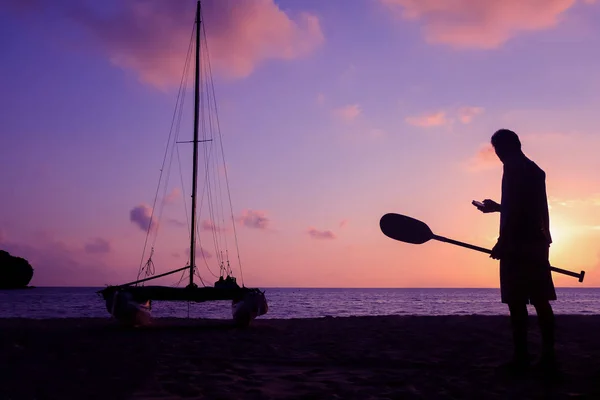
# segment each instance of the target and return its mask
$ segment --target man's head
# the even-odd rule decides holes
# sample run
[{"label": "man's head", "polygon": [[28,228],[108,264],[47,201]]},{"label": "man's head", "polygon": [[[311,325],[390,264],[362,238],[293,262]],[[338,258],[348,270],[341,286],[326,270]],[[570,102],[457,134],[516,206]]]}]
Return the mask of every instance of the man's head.
[{"label": "man's head", "polygon": [[512,155],[519,154],[521,153],[521,143],[517,134],[511,130],[505,129],[501,129],[492,134],[491,142],[498,157],[504,163],[506,159]]}]

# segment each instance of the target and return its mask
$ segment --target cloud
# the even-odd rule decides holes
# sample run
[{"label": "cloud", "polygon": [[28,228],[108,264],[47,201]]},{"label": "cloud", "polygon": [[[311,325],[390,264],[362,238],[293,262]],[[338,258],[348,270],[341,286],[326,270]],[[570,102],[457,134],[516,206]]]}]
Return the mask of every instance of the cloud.
[{"label": "cloud", "polygon": [[576,0],[504,0],[500,1],[490,0],[379,0],[379,2],[397,18],[412,21],[419,21],[422,26],[425,39],[428,43],[444,44],[457,48],[468,48],[491,49],[496,48],[521,33],[529,31],[538,31],[552,28],[560,23],[563,13],[576,4]]},{"label": "cloud", "polygon": [[350,104],[352,105],[347,105],[333,110],[334,115],[338,118],[346,122],[351,122],[357,118],[362,112],[361,107],[357,104]]},{"label": "cloud", "polygon": [[227,230],[226,229],[220,227],[210,220],[203,220],[201,224],[201,229],[205,231],[223,232]]},{"label": "cloud", "polygon": [[177,187],[170,192],[170,193],[166,195],[163,201],[164,204],[167,205],[175,203],[181,196],[181,190]]},{"label": "cloud", "polygon": [[[214,255],[209,251],[200,246],[197,246],[196,251],[196,255],[208,259],[210,259],[214,257]],[[190,253],[190,249],[188,246],[185,250],[185,254],[189,257]]]},{"label": "cloud", "polygon": [[[120,0],[110,7],[110,12],[99,12],[88,3],[74,0],[52,3],[54,13],[58,10],[87,30],[106,54],[112,64],[124,69],[135,71],[141,81],[162,88],[179,84],[191,36],[195,15],[195,0]],[[324,43],[324,38],[319,19],[316,15],[304,12],[299,13],[293,17],[284,12],[273,0],[203,0],[202,11],[212,69],[226,77],[234,79],[247,77],[261,64],[269,60],[290,60],[308,56]],[[47,12],[43,7],[51,7],[40,2],[33,2],[31,7],[41,12]]]},{"label": "cloud", "polygon": [[60,286],[58,287],[83,285],[92,286],[100,286],[116,280],[117,271],[110,269],[105,265],[95,260],[92,265],[81,262],[80,259],[88,259],[89,255],[83,254],[87,252],[80,246],[72,247],[48,233],[38,233],[24,242],[13,242],[6,240],[0,240],[0,248],[7,251],[13,255],[27,259],[34,269],[34,275],[30,284],[36,286]]},{"label": "cloud", "polygon": [[580,198],[573,198],[569,199],[549,196],[548,202],[553,206],[559,206],[569,208],[580,207],[587,206],[600,207],[600,193],[591,196]]},{"label": "cloud", "polygon": [[456,118],[463,124],[470,124],[476,116],[481,114],[485,111],[483,107],[473,106],[463,106],[451,112],[445,110],[441,110],[424,113],[420,115],[407,117],[405,120],[408,124],[418,127],[426,128],[431,127],[446,126],[452,124]]},{"label": "cloud", "polygon": [[198,250],[198,255],[200,255],[207,259],[209,259],[213,258],[214,255],[212,253],[205,249],[201,247]]},{"label": "cloud", "polygon": [[309,236],[315,239],[334,239],[337,237],[336,236],[332,231],[328,230],[317,230],[316,228],[310,227],[307,232]]},{"label": "cloud", "polygon": [[346,219],[342,220],[339,224],[339,227],[342,228],[343,228],[348,224],[348,220]]},{"label": "cloud", "polygon": [[92,242],[85,244],[84,249],[86,253],[93,254],[102,254],[109,253],[111,249],[110,242],[104,239],[100,238],[95,238]]},{"label": "cloud", "polygon": [[406,118],[405,121],[409,124],[413,126],[420,127],[434,127],[447,125],[452,122],[448,119],[445,111],[439,111],[431,113],[427,113],[417,116],[411,116]]},{"label": "cloud", "polygon": [[174,226],[181,227],[187,226],[188,225],[184,222],[180,221],[179,220],[174,218],[170,218],[169,220],[168,218],[168,223]]},{"label": "cloud", "polygon": [[466,164],[466,168],[472,172],[475,172],[488,169],[493,168],[499,167],[501,164],[498,158],[492,145],[490,144],[486,144],[480,148],[474,156],[468,160]]},{"label": "cloud", "polygon": [[136,224],[139,228],[145,232],[146,232],[150,226],[151,230],[156,228],[157,225],[155,220],[151,220],[152,208],[144,203],[133,208],[130,212],[130,221]]},{"label": "cloud", "polygon": [[469,107],[463,107],[458,110],[458,116],[460,121],[464,124],[468,124],[472,121],[474,117],[484,112],[484,108],[480,107],[475,107],[471,106]]},{"label": "cloud", "polygon": [[253,210],[249,209],[250,210],[244,210],[241,215],[238,219],[243,225],[249,228],[259,229],[263,230],[267,229],[270,222],[269,218],[267,217],[265,212]]}]

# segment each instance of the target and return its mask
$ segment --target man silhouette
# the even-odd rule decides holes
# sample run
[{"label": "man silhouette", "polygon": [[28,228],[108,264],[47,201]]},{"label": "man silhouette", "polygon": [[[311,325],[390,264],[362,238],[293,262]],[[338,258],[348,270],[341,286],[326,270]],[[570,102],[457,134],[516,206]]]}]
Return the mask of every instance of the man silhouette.
[{"label": "man silhouette", "polygon": [[549,247],[552,241],[549,229],[549,217],[545,181],[545,172],[523,154],[521,147],[521,143],[516,133],[506,129],[500,129],[493,134],[491,141],[497,155],[503,164],[502,191],[501,205],[489,199],[483,200],[483,207],[476,206],[483,213],[500,212],[500,229],[498,241],[493,248],[490,257],[500,261],[500,277],[501,301],[509,306],[511,326],[513,333],[514,352],[513,359],[506,365],[511,369],[522,372],[529,364],[529,355],[527,341],[528,318],[527,303],[535,306],[542,338],[542,354],[538,365],[543,368],[554,368],[554,314],[549,301],[557,300],[549,263]]}]

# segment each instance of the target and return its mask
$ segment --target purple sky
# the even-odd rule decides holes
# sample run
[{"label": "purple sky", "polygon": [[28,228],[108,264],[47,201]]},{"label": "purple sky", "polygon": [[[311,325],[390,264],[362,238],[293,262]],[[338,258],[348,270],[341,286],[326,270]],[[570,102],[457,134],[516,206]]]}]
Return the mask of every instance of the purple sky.
[{"label": "purple sky", "polygon": [[[386,212],[400,212],[426,221],[437,233],[491,247],[497,235],[497,216],[481,215],[470,205],[471,199],[500,198],[501,167],[487,146],[492,133],[503,126],[520,133],[526,151],[547,173],[555,244],[550,252],[554,266],[589,272],[585,286],[598,286],[600,219],[599,137],[600,75],[600,4],[592,1],[556,0],[528,1],[418,0],[246,0],[203,3],[221,127],[246,284],[252,286],[460,286],[498,286],[496,264],[484,255],[440,243],[412,246],[391,241],[380,233],[377,220]],[[101,285],[135,279],[146,234],[138,224],[154,197],[195,11],[195,1],[38,1],[8,0],[0,9],[0,110],[0,178],[4,187],[0,212],[0,247],[31,260],[36,272],[32,285]],[[169,191],[173,195],[160,224],[155,259],[158,273],[186,265],[187,229],[168,220],[185,221],[178,175],[172,172]],[[188,96],[180,140],[191,140],[192,131],[192,96]],[[186,197],[190,193],[191,147],[179,145],[183,160]],[[558,286],[581,285],[571,278],[554,275]],[[209,255],[213,251],[209,237],[201,244]],[[204,268],[201,276],[213,279]]]}]

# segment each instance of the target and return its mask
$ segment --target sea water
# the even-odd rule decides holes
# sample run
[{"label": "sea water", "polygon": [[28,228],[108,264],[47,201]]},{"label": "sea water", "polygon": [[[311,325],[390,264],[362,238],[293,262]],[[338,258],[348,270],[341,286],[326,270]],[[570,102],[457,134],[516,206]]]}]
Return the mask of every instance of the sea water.
[{"label": "sea water", "polygon": [[[331,316],[404,315],[508,315],[507,306],[501,303],[499,289],[426,289],[418,288],[386,289],[262,288],[265,292],[269,306],[269,313],[258,318],[309,318]],[[0,318],[50,318],[109,317],[104,300],[95,292],[102,288],[67,287],[63,288],[41,287],[27,290],[0,291]],[[152,305],[152,315],[156,317],[181,317],[231,319],[231,301],[219,301],[199,303],[156,301]],[[600,288],[556,288],[558,300],[552,303],[556,314],[600,314]]]}]

